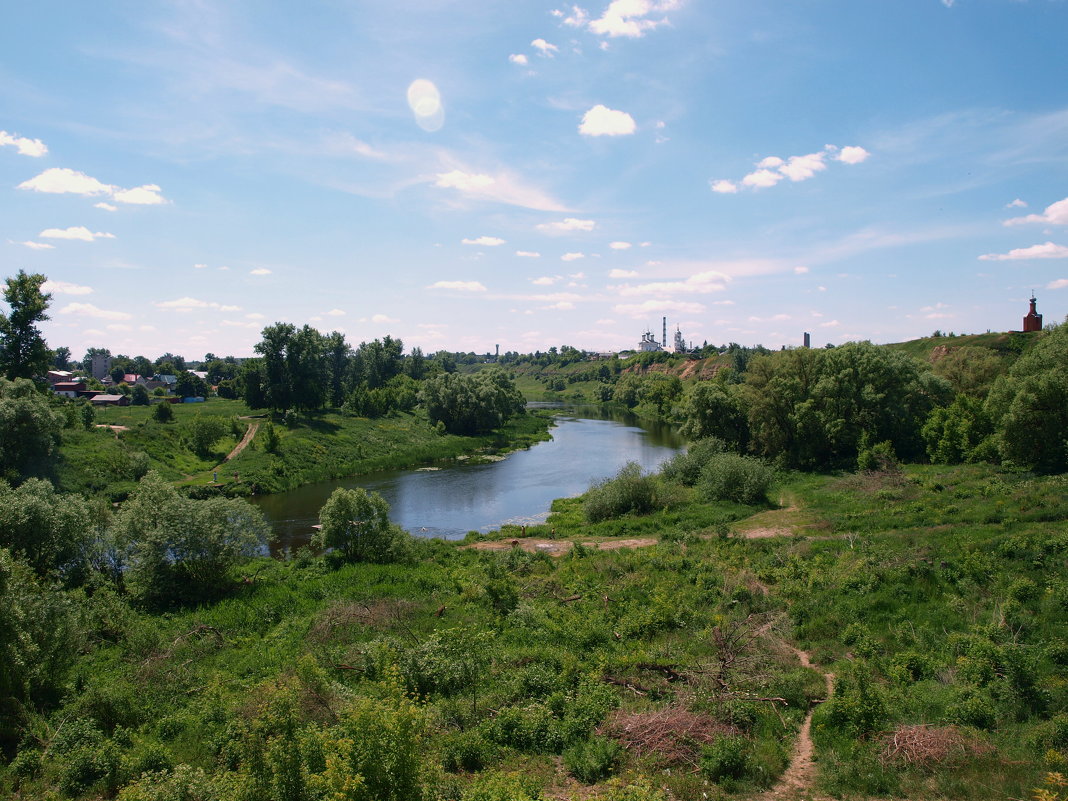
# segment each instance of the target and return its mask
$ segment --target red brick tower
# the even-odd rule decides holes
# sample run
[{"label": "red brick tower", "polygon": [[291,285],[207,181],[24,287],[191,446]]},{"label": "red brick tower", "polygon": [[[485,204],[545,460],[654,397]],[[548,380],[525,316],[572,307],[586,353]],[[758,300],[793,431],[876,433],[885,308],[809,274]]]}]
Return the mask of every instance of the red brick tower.
[{"label": "red brick tower", "polygon": [[1023,331],[1026,332],[1042,331],[1042,315],[1036,312],[1036,299],[1033,295],[1030,299],[1030,308],[1029,312],[1023,319]]}]

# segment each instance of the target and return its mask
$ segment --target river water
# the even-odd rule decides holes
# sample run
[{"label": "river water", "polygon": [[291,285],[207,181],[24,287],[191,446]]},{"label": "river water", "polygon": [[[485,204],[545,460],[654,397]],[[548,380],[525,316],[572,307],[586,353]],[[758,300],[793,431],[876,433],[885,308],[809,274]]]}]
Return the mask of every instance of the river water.
[{"label": "river water", "polygon": [[627,462],[636,461],[646,470],[654,469],[681,449],[683,442],[671,426],[641,423],[631,416],[584,407],[560,410],[550,440],[507,455],[502,461],[477,465],[449,461],[435,466],[439,469],[410,469],[389,471],[307,485],[287,492],[250,499],[265,513],[276,535],[274,549],[295,548],[308,543],[320,508],[337,487],[359,487],[380,493],[391,506],[390,519],[415,535],[460,539],[470,530],[485,532],[509,523],[530,524],[546,521],[553,499],[578,495],[586,491],[592,483],[615,474]]}]

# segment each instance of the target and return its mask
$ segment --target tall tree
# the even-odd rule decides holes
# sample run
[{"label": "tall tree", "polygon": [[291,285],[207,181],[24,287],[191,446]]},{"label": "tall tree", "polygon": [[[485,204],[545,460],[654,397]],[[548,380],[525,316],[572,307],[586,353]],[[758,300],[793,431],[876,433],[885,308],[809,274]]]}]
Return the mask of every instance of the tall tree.
[{"label": "tall tree", "polygon": [[41,274],[28,274],[21,269],[16,277],[8,278],[3,294],[10,311],[7,315],[0,313],[0,369],[8,379],[31,378],[47,371],[52,355],[37,326],[38,322],[49,319],[45,313],[51,299],[51,294],[41,292],[41,287],[47,279]]}]

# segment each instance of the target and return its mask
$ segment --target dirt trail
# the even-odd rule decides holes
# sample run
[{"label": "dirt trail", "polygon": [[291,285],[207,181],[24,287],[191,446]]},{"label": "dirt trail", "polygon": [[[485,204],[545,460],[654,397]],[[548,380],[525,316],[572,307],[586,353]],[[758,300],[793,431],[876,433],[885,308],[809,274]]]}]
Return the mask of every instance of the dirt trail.
[{"label": "dirt trail", "polygon": [[251,422],[243,438],[223,460],[219,467],[237,456],[245,449],[255,436],[259,426],[259,422]]}]

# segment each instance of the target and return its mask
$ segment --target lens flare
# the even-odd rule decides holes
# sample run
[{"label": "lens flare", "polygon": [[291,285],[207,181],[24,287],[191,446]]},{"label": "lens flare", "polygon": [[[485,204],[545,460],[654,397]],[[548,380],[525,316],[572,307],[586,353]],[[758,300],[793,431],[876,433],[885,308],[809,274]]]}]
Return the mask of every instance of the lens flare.
[{"label": "lens flare", "polygon": [[439,91],[433,82],[425,79],[417,79],[411,83],[407,90],[407,102],[414,115],[416,123],[425,131],[434,132],[441,129],[444,124],[444,108]]}]

